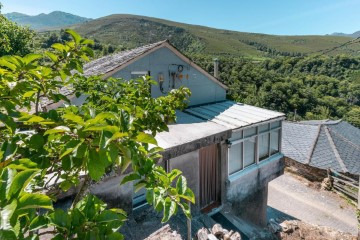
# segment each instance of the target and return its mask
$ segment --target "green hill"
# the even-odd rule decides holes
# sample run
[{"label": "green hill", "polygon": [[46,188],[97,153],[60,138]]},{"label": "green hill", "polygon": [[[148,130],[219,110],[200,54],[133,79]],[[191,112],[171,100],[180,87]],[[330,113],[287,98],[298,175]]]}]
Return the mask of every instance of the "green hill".
[{"label": "green hill", "polygon": [[90,19],[71,14],[59,11],[55,11],[48,14],[43,13],[35,16],[31,16],[24,14],[15,12],[6,14],[3,15],[10,20],[24,26],[28,26],[33,29],[38,30],[43,29],[47,29],[57,27],[62,27],[75,24],[84,22],[90,20]]},{"label": "green hill", "polygon": [[[104,43],[120,45],[126,48],[131,48],[158,41],[168,39],[177,47],[183,51],[195,53],[202,53],[219,56],[224,55],[238,56],[254,58],[261,58],[281,55],[286,56],[295,56],[312,53],[320,52],[323,50],[330,49],[352,40],[352,37],[340,36],[283,36],[252,33],[239,32],[194,25],[179,23],[161,19],[132,15],[118,14],[104,17],[73,26],[80,34],[87,37],[97,39]],[[329,54],[337,54],[342,53],[352,55],[358,55],[360,48],[360,44],[356,43],[330,52]]]}]

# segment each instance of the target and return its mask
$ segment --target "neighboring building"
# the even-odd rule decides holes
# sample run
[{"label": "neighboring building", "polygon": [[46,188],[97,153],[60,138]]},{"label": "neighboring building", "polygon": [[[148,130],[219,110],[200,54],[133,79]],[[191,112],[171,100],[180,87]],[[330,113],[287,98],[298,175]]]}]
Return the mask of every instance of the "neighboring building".
[{"label": "neighboring building", "polygon": [[[282,174],[284,166],[281,151],[281,130],[284,114],[226,100],[226,93],[227,87],[182,54],[167,41],[163,41],[142,47],[100,58],[85,65],[84,71],[85,75],[102,75],[106,78],[113,77],[128,79],[144,75],[151,75],[158,84],[151,87],[151,93],[153,97],[165,95],[172,89],[182,86],[188,87],[192,92],[188,108],[181,112],[177,112],[177,123],[169,126],[169,132],[163,132],[155,136],[160,146],[164,148],[163,158],[160,164],[168,170],[176,168],[182,170],[195,194],[196,200],[195,211],[202,210],[207,212],[222,205],[231,206],[232,210],[239,215],[261,225],[266,225],[267,189],[268,182]],[[134,195],[132,182],[121,186],[118,184],[123,176],[117,176],[108,179],[92,187],[92,192],[107,200],[127,209],[140,206],[144,199],[143,191]],[[81,104],[82,99],[77,99],[73,97],[72,101],[77,104]],[[121,202],[116,200],[120,198]]]},{"label": "neighboring building", "polygon": [[360,176],[360,130],[345,121],[339,120],[317,120],[315,121],[289,122],[284,122],[283,125],[282,151],[286,158],[287,165],[294,167],[298,173],[312,180],[320,181],[327,176],[326,171],[329,169],[342,173]]}]

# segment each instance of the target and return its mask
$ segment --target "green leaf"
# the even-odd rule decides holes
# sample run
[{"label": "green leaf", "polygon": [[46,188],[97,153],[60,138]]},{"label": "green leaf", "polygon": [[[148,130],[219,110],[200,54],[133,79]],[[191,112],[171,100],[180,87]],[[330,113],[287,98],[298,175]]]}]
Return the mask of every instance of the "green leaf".
[{"label": "green leaf", "polygon": [[175,212],[176,210],[176,203],[172,201],[171,200],[168,196],[165,200],[164,210],[163,217],[161,222],[164,223],[168,221]]},{"label": "green leaf", "polygon": [[24,93],[23,97],[25,98],[29,98],[33,96],[33,95],[37,93],[37,91],[35,90],[31,90],[33,91],[29,91],[25,93]]},{"label": "green leaf", "polygon": [[117,118],[115,114],[110,112],[103,112],[98,114],[97,114],[95,118],[94,117],[94,122],[95,122],[106,119],[112,120],[116,120],[116,118]]},{"label": "green leaf", "polygon": [[104,210],[103,212],[96,216],[95,221],[99,223],[107,223],[115,221],[118,221],[119,227],[121,226],[123,220],[125,220],[124,216],[113,211],[109,210]]},{"label": "green leaf", "polygon": [[34,162],[29,159],[25,158],[21,159],[18,159],[11,162],[8,166],[9,168],[19,170],[35,169],[38,168],[38,164]]},{"label": "green leaf", "polygon": [[45,216],[40,216],[42,215],[35,217],[31,222],[29,226],[29,230],[32,231],[42,228],[46,227],[49,221],[48,220]]},{"label": "green leaf", "polygon": [[34,169],[29,169],[16,174],[10,186],[9,191],[7,195],[7,199],[9,199],[15,195],[19,194],[28,184],[32,179],[39,171],[40,170]]},{"label": "green leaf", "polygon": [[71,132],[71,129],[65,126],[58,126],[52,129],[47,130],[44,134],[45,135],[53,134],[56,133]]},{"label": "green leaf", "polygon": [[65,145],[63,150],[64,150],[62,154],[60,155],[60,159],[74,151],[82,142],[80,140],[76,140],[75,139],[71,140]]},{"label": "green leaf", "polygon": [[16,125],[16,124],[13,118],[7,115],[0,113],[0,121],[4,123],[6,127],[10,132],[10,134],[14,134],[17,126]]},{"label": "green leaf", "polygon": [[83,130],[86,131],[107,131],[113,133],[115,133],[119,131],[119,128],[115,126],[111,126],[106,124],[107,125],[103,124],[105,125],[100,125],[87,127]]},{"label": "green leaf", "polygon": [[181,201],[180,206],[182,209],[184,213],[188,219],[191,219],[191,210],[188,203],[186,202],[182,202]]},{"label": "green leaf", "polygon": [[58,60],[58,56],[55,54],[47,51],[47,52],[44,53],[54,62],[57,62]]},{"label": "green leaf", "polygon": [[187,188],[184,194],[179,196],[184,199],[189,201],[194,204],[195,202],[195,198],[194,194],[190,188]]},{"label": "green leaf", "polygon": [[49,215],[50,223],[50,224],[63,229],[69,229],[71,226],[71,220],[69,215],[61,209],[56,209],[55,212],[54,212]]},{"label": "green leaf", "polygon": [[3,56],[1,59],[0,57],[0,66],[2,66],[8,68],[13,71],[17,70],[16,69],[16,65],[13,64],[6,60],[5,59]]},{"label": "green leaf", "polygon": [[39,116],[32,116],[25,122],[32,123],[39,123],[45,120],[45,119]]},{"label": "green leaf", "polygon": [[56,43],[51,46],[52,48],[57,50],[61,52],[66,51],[66,49],[65,45],[58,43]]},{"label": "green leaf", "polygon": [[121,180],[121,184],[124,184],[128,182],[141,179],[141,176],[139,174],[135,173],[132,173],[124,177],[122,181]]},{"label": "green leaf", "polygon": [[85,216],[83,214],[79,209],[75,208],[71,211],[71,214],[72,226],[81,226],[86,220]]},{"label": "green leaf", "polygon": [[82,39],[80,35],[73,30],[69,29],[65,30],[65,32],[71,35],[75,42],[75,43],[79,44],[81,39]]},{"label": "green leaf", "polygon": [[177,177],[183,173],[181,171],[177,169],[173,169],[168,175],[169,178],[171,182]]},{"label": "green leaf", "polygon": [[2,208],[0,208],[1,212],[0,210],[1,220],[0,225],[0,229],[11,229],[12,227],[10,221],[11,223],[11,219],[16,209],[17,205],[16,199],[15,201],[14,199],[11,203],[6,205]]},{"label": "green leaf", "polygon": [[146,182],[140,181],[136,183],[135,186],[134,192],[136,193],[137,192],[141,189],[145,187],[146,186]]},{"label": "green leaf", "polygon": [[179,194],[184,194],[187,188],[187,181],[185,177],[184,176],[180,176],[177,181],[176,186],[176,188]]},{"label": "green leaf", "polygon": [[64,115],[63,114],[62,118],[73,122],[78,124],[83,125],[84,123],[84,121],[82,117],[74,114],[75,113],[68,113]]},{"label": "green leaf", "polygon": [[124,238],[124,237],[121,233],[117,232],[114,232],[110,234],[105,238],[108,240],[123,240]]},{"label": "green leaf", "polygon": [[17,208],[19,210],[25,209],[29,209],[36,208],[34,209],[40,208],[53,210],[52,201],[47,195],[43,194],[37,194],[39,193],[33,194],[29,193],[25,193],[19,200]]},{"label": "green leaf", "polygon": [[39,134],[35,134],[31,136],[29,143],[29,147],[35,149],[39,149],[43,148],[43,147],[45,143],[45,141],[43,137],[41,137],[43,136]]},{"label": "green leaf", "polygon": [[145,133],[142,132],[140,133],[136,136],[136,141],[144,143],[147,143],[157,145],[157,141],[156,140],[152,135]]},{"label": "green leaf", "polygon": [[23,62],[24,60],[25,64],[28,64],[37,60],[43,57],[41,56],[43,55],[37,54],[29,53],[31,54],[27,54],[24,58],[23,56]]},{"label": "green leaf", "polygon": [[103,164],[103,163],[99,157],[99,153],[94,149],[89,149],[88,169],[89,173],[89,174],[92,179],[97,181],[101,179],[105,172],[105,168],[109,165],[107,164]]},{"label": "green leaf", "polygon": [[10,230],[8,230],[0,229],[0,239],[9,240],[17,240],[17,238],[14,232]]}]

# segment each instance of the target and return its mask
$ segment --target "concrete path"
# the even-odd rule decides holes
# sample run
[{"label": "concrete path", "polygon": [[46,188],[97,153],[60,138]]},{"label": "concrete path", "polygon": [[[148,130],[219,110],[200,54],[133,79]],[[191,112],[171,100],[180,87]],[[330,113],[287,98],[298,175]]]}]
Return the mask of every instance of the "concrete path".
[{"label": "concrete path", "polygon": [[357,231],[356,209],[344,200],[334,193],[308,187],[305,180],[301,180],[287,173],[269,183],[268,194],[268,219],[273,218],[282,217],[286,219],[298,219],[308,223],[323,226],[327,226],[343,232],[347,232],[357,236],[358,229]]}]

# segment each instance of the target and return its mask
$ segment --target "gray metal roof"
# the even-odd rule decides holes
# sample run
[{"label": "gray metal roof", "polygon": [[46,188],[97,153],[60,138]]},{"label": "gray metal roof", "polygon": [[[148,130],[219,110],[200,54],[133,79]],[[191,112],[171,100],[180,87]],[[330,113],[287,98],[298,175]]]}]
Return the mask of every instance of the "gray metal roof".
[{"label": "gray metal roof", "polygon": [[215,103],[194,107],[192,107],[185,110],[186,113],[190,114],[202,119],[213,122],[226,127],[230,129],[235,129],[244,127],[249,126],[263,122],[284,117],[284,114],[277,112],[244,104],[231,101],[225,101],[221,102]]},{"label": "gray metal roof", "polygon": [[223,132],[228,131],[228,128],[218,124],[198,118],[194,116],[177,110],[176,114],[177,118],[177,122],[168,126],[170,131],[166,132],[161,132],[156,135],[156,139],[158,143],[162,148],[166,149],[192,142],[198,139],[204,138],[210,136]]},{"label": "gray metal roof", "polygon": [[283,124],[282,151],[284,155],[297,161],[304,164],[323,169],[331,168],[332,169],[341,172],[348,172],[354,174],[360,174],[360,129],[359,129],[344,121],[338,120],[321,120],[319,121],[306,121],[297,123],[289,122],[284,122]]},{"label": "gray metal roof", "polygon": [[84,76],[102,75],[107,73],[126,63],[143,54],[162,44],[168,40],[166,40],[143,46],[130,50],[124,51],[117,53],[105,56],[98,59],[92,61],[84,65]]}]

